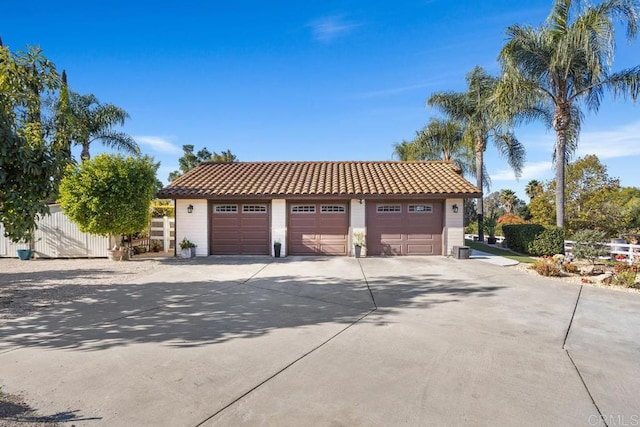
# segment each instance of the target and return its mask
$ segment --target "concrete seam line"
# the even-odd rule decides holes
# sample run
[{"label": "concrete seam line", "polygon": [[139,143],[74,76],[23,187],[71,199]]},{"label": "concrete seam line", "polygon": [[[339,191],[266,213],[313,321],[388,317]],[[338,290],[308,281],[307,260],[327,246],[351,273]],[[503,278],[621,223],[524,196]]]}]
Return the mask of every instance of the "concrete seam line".
[{"label": "concrete seam line", "polygon": [[568,327],[565,335],[563,343],[562,348],[566,350],[565,346],[570,332],[577,308],[580,300],[581,294],[583,287],[583,285],[581,285],[579,291],[574,307]]},{"label": "concrete seam line", "polygon": [[564,349],[567,355],[578,375],[592,403],[596,409],[605,427],[608,427],[606,420],[597,404],[584,379],[580,371],[575,362],[571,356],[568,350]]},{"label": "concrete seam line", "polygon": [[376,311],[378,307],[376,302],[371,288],[368,281],[366,274],[360,261],[360,259],[357,259],[361,271],[366,285],[368,289],[373,303]]},{"label": "concrete seam line", "polygon": [[230,402],[194,426],[197,427],[201,426],[206,422],[212,419],[244,398],[294,365],[324,346],[350,328],[358,323],[371,314],[376,311],[376,309],[372,309],[362,316],[329,338],[310,350],[288,364],[250,389],[234,399]]},{"label": "concrete seam line", "polygon": [[238,283],[245,284],[246,284],[252,279],[264,270],[274,262],[272,261],[270,262],[265,264],[257,271],[244,281]]}]

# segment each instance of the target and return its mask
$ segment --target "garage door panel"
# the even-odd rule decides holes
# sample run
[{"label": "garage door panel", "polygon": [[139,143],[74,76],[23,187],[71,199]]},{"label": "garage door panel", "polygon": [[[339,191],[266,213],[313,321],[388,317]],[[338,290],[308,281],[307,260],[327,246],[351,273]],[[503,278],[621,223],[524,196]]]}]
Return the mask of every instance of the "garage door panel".
[{"label": "garage door panel", "polygon": [[407,240],[411,241],[414,240],[432,240],[434,239],[434,235],[432,234],[408,234],[407,236]]},{"label": "garage door panel", "polygon": [[215,220],[215,225],[217,229],[228,228],[232,229],[236,229],[238,227],[239,223],[239,219],[235,217],[216,217]]},{"label": "garage door panel", "polygon": [[432,255],[441,253],[442,231],[442,201],[414,201],[408,202],[394,201],[388,202],[372,202],[367,204],[367,233],[368,253],[374,255]]},{"label": "garage door panel", "polygon": [[434,253],[434,249],[433,245],[415,245],[409,244],[408,247],[408,253],[414,255],[427,255],[432,254]]},{"label": "garage door panel", "polygon": [[[227,204],[223,203],[216,204],[213,209],[211,223],[211,254],[270,254],[269,214],[267,205],[263,203],[252,204],[245,210],[246,204],[231,203]],[[223,205],[222,209],[216,208]]]},{"label": "garage door panel", "polygon": [[338,255],[346,255],[348,251],[347,243],[348,239],[349,216],[346,202],[302,202],[298,203],[292,202],[288,208],[288,217],[289,253],[293,255],[310,255],[315,254]]},{"label": "garage door panel", "polygon": [[342,244],[333,245],[329,244],[320,244],[319,248],[319,252],[322,254],[329,255],[342,255],[346,253],[346,245]]}]

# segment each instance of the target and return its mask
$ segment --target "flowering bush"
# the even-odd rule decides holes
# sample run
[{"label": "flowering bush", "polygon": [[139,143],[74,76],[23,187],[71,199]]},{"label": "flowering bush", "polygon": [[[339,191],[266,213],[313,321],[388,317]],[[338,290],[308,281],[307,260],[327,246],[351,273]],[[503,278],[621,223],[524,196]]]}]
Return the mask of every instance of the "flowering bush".
[{"label": "flowering bush", "polygon": [[614,267],[614,275],[612,278],[612,283],[626,287],[634,287],[638,273],[640,272],[640,265],[636,264],[631,265],[623,264],[619,264]]},{"label": "flowering bush", "polygon": [[558,262],[553,259],[553,257],[548,256],[544,256],[534,261],[532,267],[538,274],[549,277],[556,277],[561,276],[561,270],[558,264]]}]

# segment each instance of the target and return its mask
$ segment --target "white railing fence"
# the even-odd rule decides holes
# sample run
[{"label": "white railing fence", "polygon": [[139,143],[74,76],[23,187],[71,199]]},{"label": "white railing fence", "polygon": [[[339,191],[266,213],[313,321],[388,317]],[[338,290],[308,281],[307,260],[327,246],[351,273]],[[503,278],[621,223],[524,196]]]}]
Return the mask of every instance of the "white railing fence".
[{"label": "white railing fence", "polygon": [[[631,264],[635,261],[637,262],[640,257],[640,245],[636,244],[610,242],[608,243],[602,243],[602,245],[607,247],[610,255],[609,259],[615,259],[619,261],[624,261]],[[575,242],[566,240],[564,243],[564,247],[565,253],[572,253]]]}]

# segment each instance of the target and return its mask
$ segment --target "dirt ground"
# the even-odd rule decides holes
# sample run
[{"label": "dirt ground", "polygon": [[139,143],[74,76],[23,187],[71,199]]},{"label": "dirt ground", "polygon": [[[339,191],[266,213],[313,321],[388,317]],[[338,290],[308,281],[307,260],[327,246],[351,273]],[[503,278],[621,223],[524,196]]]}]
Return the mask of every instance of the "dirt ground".
[{"label": "dirt ground", "polygon": [[[159,257],[153,258],[138,257],[130,262],[116,262],[105,259],[79,259],[57,260],[39,259],[27,261],[21,261],[17,259],[0,258],[0,325],[8,320],[26,316],[41,309],[88,295],[94,291],[96,286],[110,286],[129,283],[139,277],[162,268],[172,259],[168,257]],[[0,390],[0,425],[8,427],[23,427],[42,426],[55,427],[63,425],[73,427],[73,424],[67,424],[74,414],[59,414],[49,417],[43,417],[27,404],[21,396],[4,393]]]},{"label": "dirt ground", "polygon": [[92,293],[93,286],[109,286],[129,283],[152,270],[156,271],[162,268],[170,258],[163,259],[155,258],[139,258],[126,262],[117,262],[104,259],[59,259],[55,260],[41,259],[22,261],[16,259],[0,258],[0,324],[4,321],[28,315],[32,312],[63,302],[72,300]]}]

